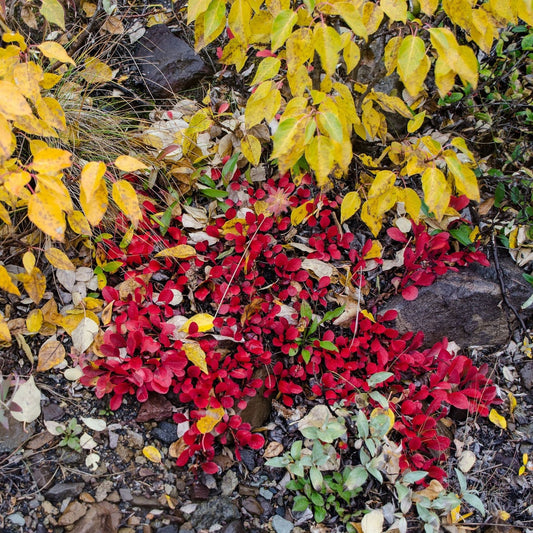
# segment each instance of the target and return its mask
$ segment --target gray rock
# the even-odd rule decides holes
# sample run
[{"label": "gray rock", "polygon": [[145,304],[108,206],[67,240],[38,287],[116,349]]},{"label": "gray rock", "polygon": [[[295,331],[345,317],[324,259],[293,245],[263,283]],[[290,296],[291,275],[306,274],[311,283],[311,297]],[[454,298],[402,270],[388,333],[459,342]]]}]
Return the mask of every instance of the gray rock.
[{"label": "gray rock", "polygon": [[201,503],[194,512],[190,520],[193,526],[199,529],[203,528],[208,529],[213,525],[218,524],[223,524],[240,518],[240,514],[238,509],[231,499],[225,496],[215,497]]},{"label": "gray rock", "polygon": [[290,533],[294,528],[294,524],[285,519],[278,515],[273,517],[271,524],[273,528],[276,533]]},{"label": "gray rock", "polygon": [[158,528],[156,531],[156,533],[177,533],[180,531],[179,530],[176,526],[171,524],[172,525],[168,525]]},{"label": "gray rock", "polygon": [[134,498],[133,497],[131,490],[128,488],[120,488],[119,490],[120,498],[125,502],[130,501]]},{"label": "gray rock", "polygon": [[7,415],[8,423],[8,430],[0,423],[0,453],[10,452],[16,449],[33,436],[35,432],[35,423],[33,422],[25,427],[23,423],[16,420],[9,414]]},{"label": "gray rock", "polygon": [[242,501],[242,505],[245,510],[252,515],[260,515],[264,512],[263,508],[256,498],[248,497]]},{"label": "gray rock", "polygon": [[13,524],[24,527],[26,524],[24,518],[21,513],[15,513],[7,516],[7,520],[11,522]]},{"label": "gray rock", "polygon": [[522,382],[523,386],[528,390],[533,390],[533,360],[524,360],[522,367],[519,372]]},{"label": "gray rock", "polygon": [[136,65],[150,94],[156,98],[166,98],[171,97],[176,93],[189,88],[208,73],[209,69],[203,61],[185,41],[173,35],[166,25],[155,25],[148,28],[143,36],[137,43],[133,54]]},{"label": "gray rock", "polygon": [[48,490],[45,495],[48,500],[55,503],[59,502],[69,497],[74,498],[78,496],[82,491],[85,485],[82,481],[77,483],[59,483],[55,485]]},{"label": "gray rock", "polygon": [[[511,331],[513,318],[503,304],[501,292],[495,267],[485,267],[476,264],[446,274],[429,287],[420,287],[417,299],[413,301],[406,301],[400,296],[394,296],[380,313],[390,309],[399,311],[395,326],[402,333],[409,331],[423,331],[425,335],[425,345],[430,346],[446,337],[462,347],[477,346],[500,346],[507,342]],[[506,289],[510,300],[518,311],[530,292],[530,285],[522,278],[522,271],[509,257],[500,259]],[[531,316],[533,310],[524,310],[523,317]]]},{"label": "gray rock", "polygon": [[222,495],[226,496],[230,496],[238,485],[238,478],[233,470],[228,470],[224,476],[221,483],[221,489]]},{"label": "gray rock", "polygon": [[274,494],[269,490],[264,488],[260,488],[259,493],[262,497],[269,501],[273,498]]},{"label": "gray rock", "polygon": [[220,533],[245,533],[245,529],[241,521],[239,520],[234,520],[228,524],[220,530]]},{"label": "gray rock", "polygon": [[169,445],[178,440],[177,431],[177,425],[173,423],[167,422],[160,422],[157,427],[153,429],[151,433],[154,437],[158,439],[162,442]]}]

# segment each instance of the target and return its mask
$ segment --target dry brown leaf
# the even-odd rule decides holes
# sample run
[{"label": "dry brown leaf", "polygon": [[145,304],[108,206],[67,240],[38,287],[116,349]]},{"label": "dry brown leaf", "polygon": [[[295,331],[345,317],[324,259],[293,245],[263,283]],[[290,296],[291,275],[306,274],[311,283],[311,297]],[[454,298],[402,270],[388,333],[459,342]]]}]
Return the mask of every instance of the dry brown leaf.
[{"label": "dry brown leaf", "polygon": [[280,443],[275,441],[271,441],[267,446],[264,452],[263,457],[266,458],[270,458],[279,456],[282,452],[283,452],[284,448],[283,444]]},{"label": "dry brown leaf", "polygon": [[40,372],[48,370],[52,368],[63,361],[65,358],[66,353],[63,344],[57,340],[51,339],[44,343],[39,350],[38,358],[38,362],[36,370]]}]

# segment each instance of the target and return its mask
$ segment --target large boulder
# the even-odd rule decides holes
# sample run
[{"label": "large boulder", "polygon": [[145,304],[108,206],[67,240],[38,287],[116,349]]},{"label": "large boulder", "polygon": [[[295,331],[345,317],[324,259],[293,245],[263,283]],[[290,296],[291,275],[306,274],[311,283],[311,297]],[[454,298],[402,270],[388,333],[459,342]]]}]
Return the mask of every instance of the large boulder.
[{"label": "large boulder", "polygon": [[[449,272],[430,286],[419,288],[418,298],[413,301],[406,301],[400,296],[394,296],[380,312],[391,309],[398,311],[395,327],[402,332],[419,330],[425,332],[425,345],[430,346],[446,337],[462,347],[475,346],[500,346],[508,341],[511,333],[516,326],[514,314],[504,304],[495,266],[485,267],[475,264],[465,268],[460,268],[458,272]],[[509,258],[501,258],[500,263],[504,283],[509,299],[515,308],[525,318],[531,317],[533,308],[521,311],[520,306],[530,295],[533,288],[524,280],[521,269]]]},{"label": "large boulder", "polygon": [[184,40],[175,36],[166,25],[160,24],[147,28],[145,33],[137,42],[133,54],[134,60],[143,82],[151,96],[155,98],[168,98],[173,96],[177,93],[191,87],[211,71],[204,62]]}]

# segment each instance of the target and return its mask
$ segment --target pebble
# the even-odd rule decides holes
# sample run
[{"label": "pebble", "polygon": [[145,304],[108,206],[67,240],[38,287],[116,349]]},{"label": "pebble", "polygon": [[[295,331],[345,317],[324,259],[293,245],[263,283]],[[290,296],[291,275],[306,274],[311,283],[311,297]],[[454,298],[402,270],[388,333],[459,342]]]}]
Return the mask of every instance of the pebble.
[{"label": "pebble", "polygon": [[109,441],[109,445],[110,449],[116,449],[116,448],[118,444],[119,434],[116,433],[112,431],[109,431],[108,433]]},{"label": "pebble", "polygon": [[120,488],[119,491],[120,497],[122,500],[123,501],[131,501],[133,498],[131,491],[129,488]]},{"label": "pebble", "polygon": [[262,506],[260,504],[256,499],[252,497],[248,497],[242,501],[242,505],[250,514],[255,515],[261,515],[264,511]]},{"label": "pebble", "polygon": [[144,439],[142,435],[133,431],[128,429],[127,432],[126,436],[127,444],[128,444],[135,448],[142,448],[144,445]]},{"label": "pebble", "polygon": [[8,516],[7,515],[7,520],[8,520],[14,524],[22,527],[26,526],[26,524],[24,518],[21,513],[15,513]]},{"label": "pebble", "polygon": [[269,501],[273,498],[274,494],[269,490],[264,488],[260,488],[259,490],[259,494],[264,498]]},{"label": "pebble", "polygon": [[169,422],[164,421],[159,423],[157,427],[152,430],[152,436],[158,439],[162,442],[166,444],[171,444],[177,440],[177,425]]},{"label": "pebble", "polygon": [[95,494],[95,498],[97,502],[101,502],[105,500],[108,494],[110,493],[114,486],[114,480],[104,480],[96,489]]},{"label": "pebble", "polygon": [[76,501],[72,501],[68,506],[65,511],[58,520],[58,524],[62,526],[66,526],[71,525],[78,521],[81,517],[85,515],[87,511],[87,506],[83,503]]},{"label": "pebble", "polygon": [[220,533],[245,533],[245,529],[241,521],[239,520],[234,520],[228,524],[220,530]]},{"label": "pebble", "polygon": [[238,485],[239,482],[237,476],[233,470],[228,470],[222,479],[221,488],[222,495],[228,496],[232,494],[235,489]]},{"label": "pebble", "polygon": [[209,528],[213,525],[235,520],[240,518],[240,513],[236,506],[231,499],[225,496],[216,496],[200,504],[192,516],[191,521],[194,526],[198,528]]},{"label": "pebble", "polygon": [[156,530],[156,533],[179,533],[179,531],[177,527],[173,525],[168,525],[161,527]]},{"label": "pebble", "polygon": [[291,533],[295,527],[292,523],[278,515],[273,517],[271,524],[273,528],[276,533]]},{"label": "pebble", "polygon": [[86,484],[79,482],[77,483],[60,483],[55,485],[48,490],[45,494],[48,500],[55,503],[60,501],[68,497],[74,498],[78,496]]},{"label": "pebble", "polygon": [[113,503],[117,503],[121,501],[121,498],[118,492],[117,491],[113,491],[107,496],[106,500]]}]

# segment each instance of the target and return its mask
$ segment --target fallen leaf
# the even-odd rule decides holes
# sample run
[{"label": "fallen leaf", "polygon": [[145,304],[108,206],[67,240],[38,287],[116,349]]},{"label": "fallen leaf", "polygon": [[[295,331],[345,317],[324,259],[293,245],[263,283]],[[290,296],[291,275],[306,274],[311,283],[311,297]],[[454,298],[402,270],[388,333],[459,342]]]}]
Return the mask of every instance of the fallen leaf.
[{"label": "fallen leaf", "polygon": [[196,250],[192,246],[188,245],[179,245],[174,247],[163,250],[157,253],[154,257],[170,257],[180,259],[196,256]]},{"label": "fallen leaf", "polygon": [[81,419],[86,426],[90,429],[94,431],[100,432],[105,430],[107,426],[106,421],[102,419],[98,419],[87,417],[81,417]]},{"label": "fallen leaf", "polygon": [[361,199],[358,193],[353,191],[347,194],[344,198],[341,205],[341,224],[350,218],[356,213],[359,208],[361,204]]},{"label": "fallen leaf", "polygon": [[19,296],[21,295],[19,290],[13,282],[8,272],[5,267],[0,265],[0,288],[8,292]]},{"label": "fallen leaf", "polygon": [[33,376],[30,376],[30,378],[19,386],[14,393],[12,397],[12,401],[17,404],[22,409],[19,411],[12,411],[11,414],[13,418],[21,422],[29,423],[37,419],[41,413],[41,408],[40,404],[41,398],[41,392],[36,386]]},{"label": "fallen leaf", "polygon": [[71,336],[73,343],[73,347],[80,353],[84,353],[91,345],[99,329],[98,325],[91,319],[87,317],[83,317],[80,321],[76,328],[72,331]]},{"label": "fallen leaf", "polygon": [[272,441],[267,446],[263,454],[264,459],[265,458],[270,458],[279,456],[283,451],[284,450],[284,446],[280,442]]},{"label": "fallen leaf", "polygon": [[126,172],[134,172],[139,170],[148,168],[146,164],[143,163],[137,159],[133,157],[125,155],[120,155],[115,161],[115,166],[120,170]]},{"label": "fallen leaf", "polygon": [[220,407],[215,409],[207,409],[206,412],[207,414],[196,422],[197,427],[200,433],[204,434],[208,433],[214,429],[214,428],[222,418],[225,413],[224,408]]},{"label": "fallen leaf", "polygon": [[203,372],[208,375],[209,373],[206,362],[206,354],[199,344],[200,343],[194,342],[190,342],[183,345],[183,349],[185,352],[188,359]]},{"label": "fallen leaf", "polygon": [[160,452],[153,446],[145,446],[143,449],[143,455],[152,462],[157,463],[161,463],[162,458]]},{"label": "fallen leaf", "polygon": [[142,213],[139,205],[139,201],[135,190],[131,184],[124,180],[117,180],[112,187],[112,195],[113,199],[119,208],[127,218],[129,218],[135,229],[142,218]]},{"label": "fallen leaf", "polygon": [[209,314],[205,313],[200,313],[195,315],[189,319],[181,326],[180,330],[188,333],[191,325],[194,323],[197,324],[199,332],[205,332],[211,330],[213,327],[213,323],[214,317]]},{"label": "fallen leaf", "polygon": [[52,266],[56,267],[55,268],[67,271],[75,271],[76,267],[74,265],[64,252],[56,248],[50,248],[44,252],[46,257]]},{"label": "fallen leaf", "polygon": [[380,533],[383,531],[384,517],[383,512],[380,508],[379,510],[373,510],[364,516],[361,522],[361,525],[363,533]]},{"label": "fallen leaf", "polygon": [[100,455],[96,453],[89,453],[85,459],[85,463],[88,468],[93,471],[97,470],[100,460]]},{"label": "fallen leaf", "polygon": [[413,492],[412,498],[413,502],[418,503],[422,497],[425,497],[432,501],[438,497],[445,489],[439,481],[433,479],[429,484],[429,486],[422,490],[417,492]]},{"label": "fallen leaf", "polygon": [[470,471],[474,465],[476,461],[476,457],[474,453],[470,450],[466,450],[461,453],[458,462],[458,466],[460,470],[464,473],[466,473]]},{"label": "fallen leaf", "polygon": [[501,415],[494,409],[491,409],[490,413],[489,414],[489,419],[493,424],[502,429],[506,429],[507,427],[507,422],[505,418]]},{"label": "fallen leaf", "polygon": [[38,358],[38,362],[36,370],[38,372],[42,372],[50,369],[62,362],[65,358],[66,353],[63,344],[57,340],[51,339],[44,343],[39,350]]},{"label": "fallen leaf", "polygon": [[27,330],[31,333],[38,333],[43,323],[43,313],[41,309],[33,309],[28,315],[26,319],[26,324]]}]

